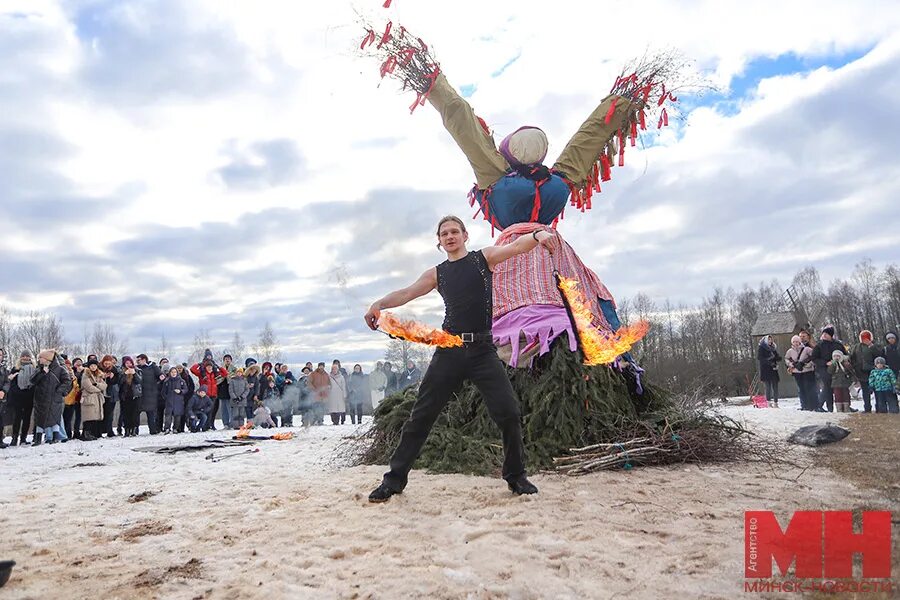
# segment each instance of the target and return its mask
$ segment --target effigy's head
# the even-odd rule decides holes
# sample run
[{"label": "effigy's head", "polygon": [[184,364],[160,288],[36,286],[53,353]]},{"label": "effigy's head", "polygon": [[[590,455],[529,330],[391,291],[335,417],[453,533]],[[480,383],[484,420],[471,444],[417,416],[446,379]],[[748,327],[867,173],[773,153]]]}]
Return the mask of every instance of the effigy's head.
[{"label": "effigy's head", "polygon": [[507,136],[502,141],[499,148],[500,153],[513,168],[517,167],[538,164],[542,163],[548,151],[548,141],[546,135],[541,129],[531,126],[523,126]]}]

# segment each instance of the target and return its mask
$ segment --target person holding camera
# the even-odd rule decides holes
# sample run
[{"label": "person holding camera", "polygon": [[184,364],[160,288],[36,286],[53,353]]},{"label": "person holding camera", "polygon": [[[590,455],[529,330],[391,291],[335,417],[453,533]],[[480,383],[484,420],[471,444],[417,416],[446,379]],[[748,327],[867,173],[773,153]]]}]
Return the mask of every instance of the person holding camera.
[{"label": "person holding camera", "polygon": [[815,366],[812,360],[812,350],[810,346],[804,345],[800,336],[796,335],[791,338],[791,348],[786,351],[784,360],[787,366],[788,373],[793,376],[797,385],[801,405],[800,410],[807,411],[814,411],[817,404],[815,381]]}]

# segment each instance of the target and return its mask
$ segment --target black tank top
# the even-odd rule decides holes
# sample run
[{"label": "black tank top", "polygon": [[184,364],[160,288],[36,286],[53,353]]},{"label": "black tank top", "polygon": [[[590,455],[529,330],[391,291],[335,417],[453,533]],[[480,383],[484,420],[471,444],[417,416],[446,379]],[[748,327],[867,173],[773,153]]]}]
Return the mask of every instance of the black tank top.
[{"label": "black tank top", "polygon": [[481,250],[469,252],[465,257],[454,261],[447,260],[437,266],[437,289],[445,301],[445,318],[443,322],[443,329],[453,334],[490,332],[492,327],[492,274]]}]

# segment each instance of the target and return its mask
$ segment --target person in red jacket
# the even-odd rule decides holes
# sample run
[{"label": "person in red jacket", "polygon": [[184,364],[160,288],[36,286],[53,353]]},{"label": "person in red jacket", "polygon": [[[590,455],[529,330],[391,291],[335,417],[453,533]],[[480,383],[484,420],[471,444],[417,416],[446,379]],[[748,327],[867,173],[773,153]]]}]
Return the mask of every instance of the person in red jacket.
[{"label": "person in red jacket", "polygon": [[[211,351],[207,349],[204,354],[202,362],[196,363],[190,367],[190,372],[198,378],[199,382],[199,386],[206,386],[207,395],[211,398],[217,398],[218,394],[218,390],[217,377],[227,380],[227,372],[223,367],[219,367],[215,362]],[[213,424],[210,422],[205,425],[205,429],[214,428]]]}]

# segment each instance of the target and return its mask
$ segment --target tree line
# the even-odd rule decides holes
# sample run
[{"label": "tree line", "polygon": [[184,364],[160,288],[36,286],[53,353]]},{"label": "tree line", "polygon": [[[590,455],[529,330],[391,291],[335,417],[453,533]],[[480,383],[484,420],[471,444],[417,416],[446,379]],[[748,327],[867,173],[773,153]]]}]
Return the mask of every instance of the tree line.
[{"label": "tree line", "polygon": [[[700,385],[711,385],[723,395],[746,395],[756,372],[756,345],[751,338],[751,331],[759,316],[771,312],[793,310],[785,295],[786,286],[775,279],[753,286],[745,285],[739,289],[717,287],[697,305],[674,304],[668,299],[658,302],[640,293],[619,303],[620,318],[626,323],[644,319],[651,324],[650,333],[633,349],[638,361],[652,375],[653,381],[679,392],[689,391]],[[900,329],[900,268],[892,264],[880,270],[867,258],[856,265],[847,279],[837,278],[825,286],[816,267],[808,266],[798,271],[791,280],[798,302],[806,313],[813,328],[812,337],[818,339],[818,329],[827,324],[834,325],[840,339],[849,346],[857,342],[859,332],[865,329],[872,330],[876,340],[882,340],[887,331]]]},{"label": "tree line", "polygon": [[[785,301],[785,285],[775,279],[752,287],[746,284],[739,289],[717,287],[697,304],[674,303],[668,299],[656,301],[642,292],[619,302],[619,316],[626,323],[642,319],[651,322],[650,333],[633,349],[638,361],[652,376],[653,381],[677,392],[689,391],[700,385],[712,385],[723,395],[745,395],[756,372],[756,348],[751,338],[751,330],[759,316],[769,312],[791,310]],[[855,343],[859,332],[864,329],[872,330],[877,340],[881,340],[887,331],[900,329],[900,267],[891,264],[879,270],[867,259],[855,265],[848,278],[836,278],[825,286],[816,267],[808,266],[798,271],[790,282],[813,327],[818,329],[826,323],[834,324],[840,338],[847,344]],[[129,341],[112,324],[100,322],[85,327],[79,340],[69,338],[60,319],[52,313],[33,311],[18,315],[0,306],[0,347],[7,349],[9,360],[15,360],[24,348],[36,355],[42,348],[56,348],[74,357],[90,354],[124,356],[129,348]],[[249,351],[260,361],[276,361],[282,358],[281,346],[271,324],[267,322],[250,345],[237,331],[227,342],[218,343],[209,329],[200,329],[188,345],[184,362],[198,361],[206,348],[211,348],[219,359],[227,352],[239,361]],[[429,360],[432,349],[399,340],[389,340],[384,357],[401,367],[410,359],[419,365]],[[174,348],[163,334],[156,348],[139,350],[176,360],[185,352],[183,345]]]}]

